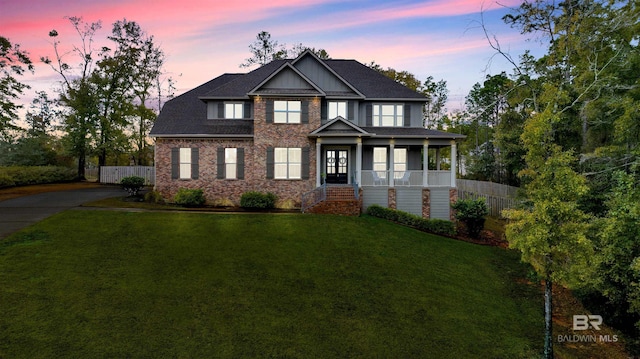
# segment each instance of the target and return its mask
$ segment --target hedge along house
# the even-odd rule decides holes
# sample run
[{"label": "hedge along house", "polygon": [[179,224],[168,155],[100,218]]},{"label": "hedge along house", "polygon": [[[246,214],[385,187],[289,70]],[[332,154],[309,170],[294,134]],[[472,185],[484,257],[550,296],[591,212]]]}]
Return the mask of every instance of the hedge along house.
[{"label": "hedge along house", "polygon": [[[151,132],[156,141],[156,189],[167,199],[173,198],[179,188],[203,189],[209,203],[223,205],[238,205],[242,193],[249,191],[273,192],[279,197],[278,205],[284,207],[301,207],[304,194],[321,193],[309,211],[341,211],[340,206],[325,206],[337,194],[344,201],[356,201],[358,214],[361,208],[374,204],[395,208],[430,218],[450,219],[450,201],[456,197],[456,141],[463,139],[463,135],[423,129],[423,112],[426,97],[353,60],[322,60],[307,50],[295,59],[275,60],[247,74],[224,74],[167,102],[159,115]],[[450,147],[450,159],[441,158],[440,149]],[[440,171],[440,163],[448,160],[449,170]],[[435,157],[435,164],[431,170],[427,164]]]}]

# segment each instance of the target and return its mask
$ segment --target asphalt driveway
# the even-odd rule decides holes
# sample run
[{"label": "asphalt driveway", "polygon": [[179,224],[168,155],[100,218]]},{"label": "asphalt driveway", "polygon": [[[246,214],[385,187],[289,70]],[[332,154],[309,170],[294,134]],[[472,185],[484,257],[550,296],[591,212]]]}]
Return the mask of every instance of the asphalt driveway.
[{"label": "asphalt driveway", "polygon": [[101,186],[101,187],[42,193],[11,199],[0,202],[0,239],[7,237],[10,234],[44,219],[52,215],[81,205],[84,203],[106,198],[121,196],[127,194],[118,186]]}]

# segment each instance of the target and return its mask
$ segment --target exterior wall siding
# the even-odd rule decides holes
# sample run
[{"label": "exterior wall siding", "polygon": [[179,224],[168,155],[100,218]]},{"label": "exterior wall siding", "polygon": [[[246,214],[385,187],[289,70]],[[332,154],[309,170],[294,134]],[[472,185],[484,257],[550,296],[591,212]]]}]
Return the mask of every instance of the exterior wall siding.
[{"label": "exterior wall siding", "polygon": [[387,187],[364,187],[363,190],[363,211],[367,211],[366,210],[370,205],[376,204],[384,207],[388,207],[388,191]]},{"label": "exterior wall siding", "polygon": [[448,220],[450,220],[450,188],[446,187],[438,188],[440,187],[435,187],[430,189],[430,218]]},{"label": "exterior wall siding", "polygon": [[406,212],[414,214],[422,217],[422,188],[396,188],[397,204],[397,209]]}]

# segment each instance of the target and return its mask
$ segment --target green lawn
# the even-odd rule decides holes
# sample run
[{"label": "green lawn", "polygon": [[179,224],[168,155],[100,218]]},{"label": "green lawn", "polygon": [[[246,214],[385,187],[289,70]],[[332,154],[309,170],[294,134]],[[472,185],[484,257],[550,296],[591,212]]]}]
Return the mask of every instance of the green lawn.
[{"label": "green lawn", "polygon": [[138,213],[103,211],[66,211],[0,242],[0,358],[252,358],[256,357],[307,358],[530,358],[540,351],[542,327],[542,297],[536,287],[523,284],[526,272],[516,253],[433,236],[367,216],[356,218],[339,216],[171,213]]}]

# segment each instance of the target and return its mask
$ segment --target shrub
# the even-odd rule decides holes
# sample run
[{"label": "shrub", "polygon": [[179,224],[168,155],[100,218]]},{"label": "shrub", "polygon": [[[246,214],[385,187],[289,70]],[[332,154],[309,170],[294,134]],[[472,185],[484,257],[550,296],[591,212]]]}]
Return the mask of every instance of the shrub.
[{"label": "shrub", "polygon": [[158,191],[150,191],[145,194],[144,198],[145,202],[154,203],[164,203],[164,201],[161,195]]},{"label": "shrub", "polygon": [[77,174],[75,170],[66,167],[46,166],[12,166],[10,167],[0,167],[0,187],[20,186],[27,185],[52,183],[61,182],[68,182],[77,179]]},{"label": "shrub", "polygon": [[120,183],[124,190],[128,192],[130,196],[136,196],[140,190],[144,186],[145,180],[144,178],[136,176],[128,176],[121,179]]},{"label": "shrub", "polygon": [[9,187],[15,186],[15,183],[12,177],[7,174],[1,173],[0,174],[0,188]]},{"label": "shrub", "polygon": [[463,200],[459,200],[452,205],[452,207],[456,212],[456,218],[464,223],[467,229],[469,235],[473,238],[478,238],[484,226],[485,221],[485,217],[489,212],[485,202],[485,198],[481,197],[475,200],[471,199]]},{"label": "shrub", "polygon": [[200,189],[194,189],[180,188],[174,198],[174,202],[179,205],[187,207],[197,207],[201,206],[206,202],[203,191]]},{"label": "shrub", "polygon": [[366,214],[376,217],[391,221],[418,229],[419,230],[432,233],[444,235],[455,235],[455,230],[454,223],[450,221],[437,219],[426,219],[416,215],[409,213],[388,208],[377,205],[373,205],[368,207]]},{"label": "shrub", "polygon": [[254,191],[250,191],[242,194],[240,202],[241,207],[251,209],[270,209],[274,208],[277,198],[275,194],[269,192],[265,193]]}]

